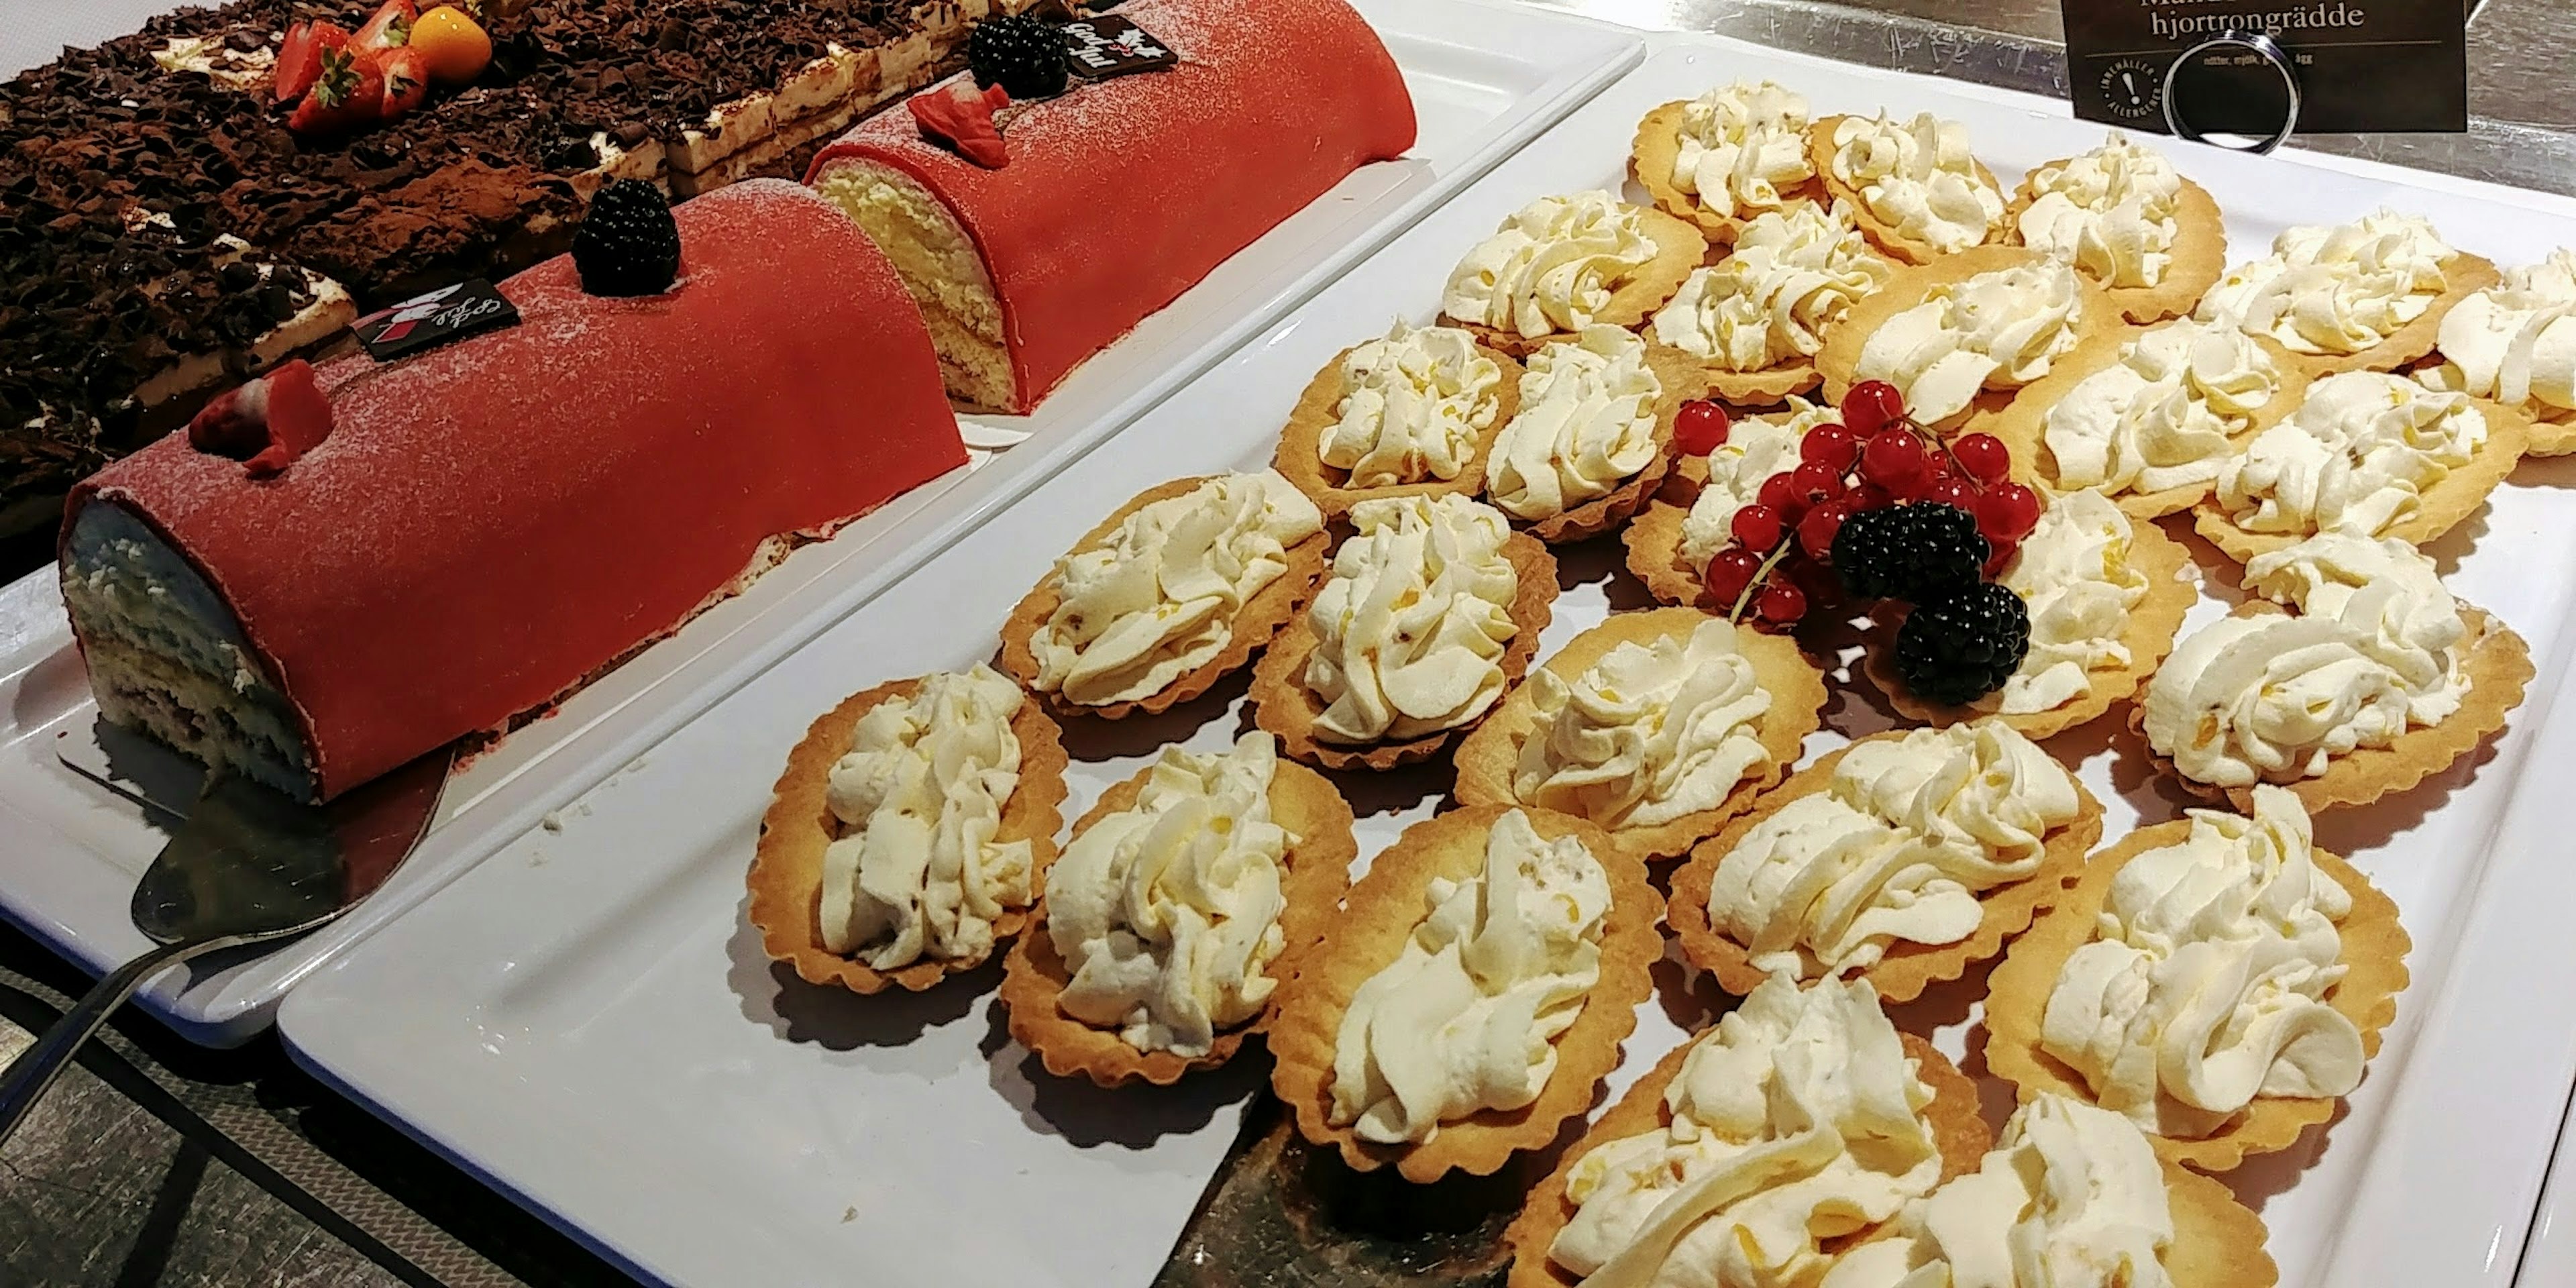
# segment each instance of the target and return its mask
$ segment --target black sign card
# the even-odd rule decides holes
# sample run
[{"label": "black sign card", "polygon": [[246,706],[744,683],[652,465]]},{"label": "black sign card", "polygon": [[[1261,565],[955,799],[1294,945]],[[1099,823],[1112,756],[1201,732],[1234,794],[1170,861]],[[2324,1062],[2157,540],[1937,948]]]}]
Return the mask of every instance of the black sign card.
[{"label": "black sign card", "polygon": [[413,298],[358,319],[352,329],[363,348],[375,361],[386,362],[482,331],[518,324],[519,312],[490,282],[480,279],[469,279]]},{"label": "black sign card", "polygon": [[2296,126],[2298,132],[2464,131],[2467,127],[2466,7],[2460,0],[2278,0],[2268,6],[2249,0],[2061,0],[2067,43],[2070,92],[2077,117],[2152,132],[2166,131],[2161,94],[2167,75],[2176,76],[2176,109],[2194,131],[2264,135],[2279,128],[2288,100],[2277,71],[2255,51],[2231,45],[2205,51],[2177,69],[2174,59],[2185,50],[2230,30],[2268,35],[2288,53],[2303,100]]},{"label": "black sign card", "polygon": [[1177,65],[1178,57],[1169,46],[1127,18],[1113,14],[1101,14],[1070,22],[1062,28],[1075,73],[1094,80],[1136,72],[1163,70]]}]

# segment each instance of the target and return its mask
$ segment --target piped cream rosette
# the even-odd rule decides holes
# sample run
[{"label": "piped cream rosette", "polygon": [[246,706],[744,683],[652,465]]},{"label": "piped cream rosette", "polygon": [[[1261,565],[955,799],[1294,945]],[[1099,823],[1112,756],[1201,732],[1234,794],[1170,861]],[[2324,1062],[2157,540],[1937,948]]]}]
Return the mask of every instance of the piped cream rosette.
[{"label": "piped cream rosette", "polygon": [[1486,457],[1495,438],[1518,411],[1521,367],[1512,357],[1477,342],[1471,333],[1453,326],[1411,327],[1398,320],[1387,335],[1341,351],[1307,386],[1283,431],[1272,467],[1312,499],[1328,518],[1340,517],[1362,500],[1475,493],[1482,487]]},{"label": "piped cream rosette", "polygon": [[1557,589],[1555,561],[1537,538],[1512,531],[1503,514],[1462,495],[1365,500],[1350,511],[1355,533],[1343,542],[1312,608],[1273,642],[1257,665],[1252,692],[1256,724],[1278,736],[1284,754],[1330,769],[1386,769],[1430,758],[1483,719],[1527,672]]},{"label": "piped cream rosette", "polygon": [[2310,381],[2275,343],[2221,324],[2179,319],[2122,334],[2117,345],[2092,348],[2019,391],[2003,411],[1980,426],[2006,443],[2018,467],[2051,492],[2098,491],[2137,518],[2152,518],[2185,510],[2209,497],[2226,465],[2256,436],[2290,414],[2301,403]]},{"label": "piped cream rosette", "polygon": [[918,992],[981,964],[1023,928],[1054,853],[1066,762],[1055,724],[1007,678],[980,664],[966,670],[892,682],[856,694],[814,721],[789,758],[764,821],[748,880],[748,915],[771,959],[791,964],[806,981],[874,995],[891,985]]},{"label": "piped cream rosette", "polygon": [[1993,958],[2071,883],[2102,832],[2101,807],[2067,770],[2027,738],[1998,721],[1884,733],[1855,742],[1794,775],[1694,852],[1674,877],[1669,922],[1689,959],[1739,995],[1782,971],[1802,981],[1848,977],[1866,980],[1889,1001],[1911,1001],[1934,983],[1958,978],[1973,963]]},{"label": "piped cream rosette", "polygon": [[1142,492],[1077,543],[1017,606],[1003,627],[997,665],[1060,714],[1118,719],[1140,711],[1156,713],[1201,694],[1238,668],[1303,610],[1324,570],[1327,543],[1322,514],[1312,502],[1274,471],[1179,479]]},{"label": "piped cream rosette", "polygon": [[2347,224],[2294,226],[2276,235],[2270,254],[2232,268],[2203,295],[2195,315],[2205,321],[2223,321],[2280,343],[2312,377],[2342,372],[2395,370],[2433,351],[2443,319],[2457,304],[2499,280],[2492,262],[2454,249],[2421,217],[2380,210]]},{"label": "piped cream rosette", "polygon": [[2197,586],[2183,577],[2189,553],[2151,521],[2135,520],[2097,492],[2081,491],[2054,497],[1995,579],[2024,600],[2030,621],[2028,650],[2002,687],[1965,706],[1936,706],[1909,691],[1894,668],[1894,627],[1875,630],[1863,670],[1902,716],[1936,725],[1994,717],[2032,737],[2047,737],[2092,721],[2137,695],[2173,647],[2184,617],[2198,598]]},{"label": "piped cream rosette", "polygon": [[1650,966],[1661,954],[1660,903],[1641,864],[1622,858],[1601,830],[1572,817],[1519,808],[1470,806],[1410,826],[1354,886],[1328,947],[1303,967],[1270,1034],[1274,1089],[1314,1144],[1336,1146],[1348,1164],[1363,1171],[1393,1165],[1406,1180],[1424,1184],[1455,1170],[1483,1176],[1555,1139],[1564,1122],[1585,1112],[1635,1024],[1635,1007],[1652,992]]},{"label": "piped cream rosette", "polygon": [[1945,434],[2001,410],[2016,391],[2048,375],[2060,363],[2084,364],[2121,342],[2118,314],[2101,292],[2065,263],[2024,248],[1994,246],[1945,255],[1929,266],[1899,270],[1875,293],[1852,306],[1816,356],[1828,401],[1837,407],[1853,385],[1868,380],[1886,381],[1900,392],[1910,419]]},{"label": "piped cream rosette", "polygon": [[1795,470],[1804,436],[1819,425],[1840,423],[1837,411],[1792,394],[1782,411],[1735,419],[1725,442],[1706,455],[1680,459],[1656,496],[1621,533],[1628,567],[1660,602],[1674,605],[1701,606],[1707,567],[1714,556],[1731,544],[1734,513],[1757,499],[1760,488],[1772,476]]},{"label": "piped cream rosette", "polygon": [[2265,785],[2254,792],[2251,817],[2199,809],[2185,819],[2142,829],[2088,861],[2079,885],[2015,944],[1989,981],[1987,1067],[2015,1084],[2023,1101],[2060,1094],[2122,1115],[2152,1136],[2161,1156],[2208,1172],[2232,1169],[2248,1155],[2288,1149],[2306,1127],[2331,1120],[2339,1100],[2356,1087],[2409,979],[2404,957],[2411,945],[2392,902],[2342,859],[2314,846],[2308,813],[2291,792]]},{"label": "piped cream rosette", "polygon": [[1802,95],[1771,82],[1739,82],[1710,90],[1695,99],[1664,103],[1645,114],[1632,145],[1631,172],[1661,210],[1694,223],[1714,246],[1734,243],[1746,224],[1765,214],[1787,210],[1812,199],[1818,190],[1808,149],[1809,103]]},{"label": "piped cream rosette", "polygon": [[2009,227],[2006,196],[1993,174],[1971,152],[1966,125],[1924,113],[1900,122],[1883,112],[1874,117],[1835,115],[1816,120],[1809,128],[1810,159],[1829,200],[1849,202],[1861,229],[1891,258],[1915,266],[2003,239]]},{"label": "piped cream rosette", "polygon": [[1695,1039],[1671,1051],[1611,1106],[1538,1187],[1504,1237],[1514,1254],[1509,1288],[1670,1288],[1681,1285],[1751,1288],[1816,1283],[1835,1261],[1947,1181],[1970,1173],[1991,1142],[1974,1085],[1924,1039],[1895,1029],[1867,982],[1826,982],[1806,989],[1775,975]]},{"label": "piped cream rosette", "polygon": [[2260,597],[2181,640],[2147,687],[2131,718],[2155,762],[2193,793],[2250,810],[2260,784],[2285,785],[2312,811],[2370,802],[2441,772],[2501,729],[2534,674],[2526,643],[2502,622],[2451,597],[2430,558],[2401,541],[2329,533],[2254,559],[2246,570],[2246,588]]},{"label": "piped cream rosette", "polygon": [[1713,266],[1695,269],[1670,302],[1654,315],[1650,333],[1659,343],[1685,352],[1701,363],[1717,396],[1749,406],[1767,405],[1814,387],[1821,379],[1814,362],[1826,332],[1840,321],[1855,302],[1878,289],[1895,270],[1856,228],[1848,205],[1838,200],[1829,207],[1810,202],[1760,214],[1746,223],[1728,255]]},{"label": "piped cream rosette", "polygon": [[2214,493],[2195,508],[2195,530],[2240,563],[2320,533],[2397,538],[2418,546],[2430,543],[2475,513],[2518,462],[2528,442],[2528,424],[2519,413],[2465,395],[2431,390],[2405,377],[2379,372],[2349,372],[2320,378],[2309,386],[2296,412],[2258,435],[2222,467]]},{"label": "piped cream rosette", "polygon": [[2576,250],[2560,248],[2539,263],[2504,271],[2500,284],[2471,293],[2442,318],[2438,330],[2438,361],[2416,373],[2428,386],[2496,401],[2532,419],[2530,454],[2543,457],[2576,453]]},{"label": "piped cream rosette", "polygon": [[1193,1070],[1219,1066],[1274,1017],[1279,993],[1321,941],[1337,913],[1356,853],[1352,812],[1332,785],[1314,772],[1278,759],[1272,737],[1255,730],[1226,751],[1200,754],[1170,746],[1142,773],[1109,789],[1081,820],[1046,878],[1034,928],[1009,954],[1002,990],[1010,1034],[1058,1076],[1084,1075],[1103,1087],[1138,1079],[1164,1086]]},{"label": "piped cream rosette", "polygon": [[1484,499],[1541,539],[1552,544],[1594,536],[1628,519],[1652,496],[1669,471],[1675,418],[1683,404],[1705,393],[1705,375],[1686,355],[1612,326],[1594,323],[1574,337],[1542,345],[1530,354],[1520,381],[1518,411],[1494,441],[1485,466]]},{"label": "piped cream rosette", "polygon": [[2158,1157],[2147,1139],[2127,1119],[2072,1098],[2043,1093],[2017,1109],[1978,1168],[1908,1206],[1886,1236],[1851,1247],[1822,1279],[1817,1288],[2270,1288],[2278,1282],[2278,1268],[2266,1251],[2267,1227],[2224,1184]]},{"label": "piped cream rosette", "polygon": [[1821,676],[1787,637],[1756,632],[1684,607],[1618,614],[1577,636],[1530,674],[1456,750],[1457,800],[1466,805],[1523,806],[1581,817],[1609,833],[1622,854],[1634,860],[1680,855],[1745,809],[1797,759],[1803,739],[1818,727],[1826,695]]},{"label": "piped cream rosette", "polygon": [[2079,156],[2044,163],[2026,175],[2011,206],[2009,240],[2069,261],[2131,321],[2145,323],[2189,313],[2225,270],[2226,238],[2220,210],[2205,189],[2180,175],[2164,155],[2114,130],[2099,147]]},{"label": "piped cream rosette", "polygon": [[1450,274],[1442,295],[1443,318],[1469,329],[1484,344],[1517,357],[1598,324],[1635,330],[1667,302],[1705,255],[1707,241],[1695,226],[1661,211],[1629,204],[1604,189],[1535,199],[1507,218],[1493,235],[1470,250]]}]

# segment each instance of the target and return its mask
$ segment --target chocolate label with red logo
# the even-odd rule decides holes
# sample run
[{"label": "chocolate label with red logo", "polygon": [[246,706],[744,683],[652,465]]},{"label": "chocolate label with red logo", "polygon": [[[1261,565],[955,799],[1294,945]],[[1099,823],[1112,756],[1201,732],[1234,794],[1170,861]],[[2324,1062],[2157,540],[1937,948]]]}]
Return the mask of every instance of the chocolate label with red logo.
[{"label": "chocolate label with red logo", "polygon": [[1101,14],[1072,21],[1061,28],[1076,74],[1096,80],[1137,72],[1165,70],[1178,65],[1178,55],[1165,43],[1125,17],[1113,14]]},{"label": "chocolate label with red logo", "polygon": [[517,324],[520,319],[517,309],[487,280],[471,279],[422,294],[356,320],[353,332],[370,357],[383,363],[476,333]]}]

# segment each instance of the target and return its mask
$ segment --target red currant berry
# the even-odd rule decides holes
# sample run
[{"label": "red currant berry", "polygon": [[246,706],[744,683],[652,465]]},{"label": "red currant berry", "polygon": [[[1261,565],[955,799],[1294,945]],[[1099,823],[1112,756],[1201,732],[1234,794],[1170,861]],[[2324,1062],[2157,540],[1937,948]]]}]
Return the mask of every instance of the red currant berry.
[{"label": "red currant berry", "polygon": [[1899,493],[1907,482],[1921,476],[1926,468],[1924,447],[1912,432],[1901,429],[1879,431],[1864,442],[1860,463],[1861,478]]},{"label": "red currant berry", "polygon": [[1807,596],[1796,586],[1786,581],[1775,581],[1765,585],[1757,595],[1753,606],[1756,613],[1763,622],[1778,626],[1792,626],[1805,615],[1807,608]]},{"label": "red currant berry", "polygon": [[1943,475],[1934,479],[1924,490],[1918,499],[1957,507],[1973,517],[1981,514],[1979,492],[1968,480],[1952,475]]},{"label": "red currant berry", "polygon": [[1811,505],[1841,496],[1847,488],[1841,471],[1820,462],[1809,461],[1801,464],[1791,472],[1793,489]]},{"label": "red currant berry", "polygon": [[1686,456],[1705,456],[1727,442],[1731,427],[1731,418],[1722,406],[1711,400],[1694,400],[1684,404],[1675,415],[1675,439],[1678,449]]},{"label": "red currant berry", "polygon": [[1983,568],[1983,576],[1989,580],[1997,579],[2017,552],[2018,542],[2010,540],[1989,540],[1990,556]]},{"label": "red currant berry", "polygon": [[1766,552],[1778,546],[1785,525],[1779,513],[1768,506],[1757,503],[1744,506],[1737,510],[1731,521],[1731,532],[1735,540],[1749,550]]},{"label": "red currant berry", "polygon": [[1801,461],[1824,464],[1839,473],[1850,469],[1859,457],[1860,438],[1841,424],[1823,424],[1812,429],[1800,440]]},{"label": "red currant berry", "polygon": [[1988,489],[1980,499],[1976,513],[1980,529],[1990,542],[2005,541],[2018,542],[2034,529],[2041,513],[2041,504],[2035,492],[2023,484],[2006,482]]},{"label": "red currant berry", "polygon": [[1736,603],[1760,569],[1761,557],[1740,547],[1728,547],[1712,558],[1704,576],[1703,609],[1720,614],[1731,613]]},{"label": "red currant berry", "polygon": [[2009,475],[2011,462],[2009,450],[2001,440],[1989,434],[1973,433],[1962,437],[1952,444],[1950,450],[1960,469],[1979,482],[1991,484],[2004,481]]},{"label": "red currant berry", "polygon": [[1793,481],[1793,471],[1786,471],[1769,476],[1757,491],[1757,501],[1777,513],[1785,523],[1793,523],[1805,510],[1806,502]]},{"label": "red currant berry", "polygon": [[1857,383],[1844,396],[1840,408],[1844,423],[1857,434],[1867,436],[1902,418],[1905,410],[1902,395],[1894,386],[1884,381],[1871,380]]},{"label": "red currant berry", "polygon": [[1798,527],[1800,545],[1810,557],[1820,562],[1829,561],[1835,535],[1856,508],[1848,497],[1819,503],[1802,518]]},{"label": "red currant berry", "polygon": [[1895,497],[1884,487],[1875,483],[1863,482],[1846,495],[1852,504],[1852,510],[1856,513],[1885,508],[1895,503]]}]

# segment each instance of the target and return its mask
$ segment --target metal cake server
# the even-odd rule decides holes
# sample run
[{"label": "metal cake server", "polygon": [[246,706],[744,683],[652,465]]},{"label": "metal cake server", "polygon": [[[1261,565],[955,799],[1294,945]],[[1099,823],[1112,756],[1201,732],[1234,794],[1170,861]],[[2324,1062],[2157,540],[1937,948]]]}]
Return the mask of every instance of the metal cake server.
[{"label": "metal cake server", "polygon": [[86,1039],[126,1000],[160,970],[212,952],[300,935],[334,920],[378,888],[413,851],[434,815],[456,753],[452,746],[422,757],[321,806],[308,805],[231,773],[211,773],[182,826],[143,874],[130,903],[134,924],[160,946],[110,972],[0,1076],[0,1142],[5,1142]]}]

